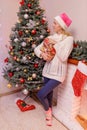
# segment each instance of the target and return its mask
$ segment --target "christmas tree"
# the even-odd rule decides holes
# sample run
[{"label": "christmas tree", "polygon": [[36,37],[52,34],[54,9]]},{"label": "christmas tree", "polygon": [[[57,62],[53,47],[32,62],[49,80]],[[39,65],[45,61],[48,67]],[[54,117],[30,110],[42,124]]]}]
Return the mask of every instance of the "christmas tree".
[{"label": "christmas tree", "polygon": [[12,29],[10,36],[10,45],[8,53],[9,53],[9,57],[8,57],[3,61],[7,64],[6,65],[4,69],[4,78],[8,80],[8,85],[7,85],[9,88],[13,86],[16,87],[23,87],[25,91],[23,92],[27,93],[32,90],[36,89],[38,90],[42,85],[43,81],[42,74],[42,70],[44,63],[44,61],[37,57],[34,53],[34,48],[42,42],[44,38],[48,36],[50,32],[48,26],[48,21],[47,23],[46,18],[44,15],[44,9],[41,8],[39,4],[39,0],[22,0],[20,3],[19,12],[17,13],[18,17],[18,20]]}]

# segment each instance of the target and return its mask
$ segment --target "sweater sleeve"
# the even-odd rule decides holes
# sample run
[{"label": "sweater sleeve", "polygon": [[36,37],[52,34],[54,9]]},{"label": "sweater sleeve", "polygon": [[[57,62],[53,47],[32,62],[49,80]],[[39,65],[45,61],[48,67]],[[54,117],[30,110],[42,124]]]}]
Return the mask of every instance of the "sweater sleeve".
[{"label": "sweater sleeve", "polygon": [[55,47],[57,55],[60,60],[64,62],[65,60],[66,62],[73,48],[73,37],[71,36],[69,36],[66,38],[58,44],[57,43]]}]

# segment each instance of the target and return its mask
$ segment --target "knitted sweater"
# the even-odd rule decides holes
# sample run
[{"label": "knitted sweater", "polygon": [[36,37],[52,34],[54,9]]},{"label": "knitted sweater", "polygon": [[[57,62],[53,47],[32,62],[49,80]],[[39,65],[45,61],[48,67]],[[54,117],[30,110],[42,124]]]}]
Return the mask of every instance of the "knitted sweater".
[{"label": "knitted sweater", "polygon": [[[61,82],[63,82],[65,79],[67,71],[67,61],[70,54],[73,48],[73,37],[71,36],[67,36],[62,34],[58,35],[59,34],[55,34],[48,37],[52,39],[55,41],[56,41],[56,42],[54,46],[54,47],[56,51],[56,53],[54,57],[51,61],[45,63],[42,74],[43,76],[48,78],[57,80]],[[43,41],[41,44],[34,49],[35,54],[40,58],[41,51],[40,49],[43,45]]]}]

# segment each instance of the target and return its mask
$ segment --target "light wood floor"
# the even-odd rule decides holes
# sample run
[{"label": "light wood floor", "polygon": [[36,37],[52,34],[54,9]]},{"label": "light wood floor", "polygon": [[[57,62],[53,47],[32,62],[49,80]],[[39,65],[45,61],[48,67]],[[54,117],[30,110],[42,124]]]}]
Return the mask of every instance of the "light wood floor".
[{"label": "light wood floor", "polygon": [[0,130],[66,130],[68,129],[64,127],[59,121],[54,118],[53,119],[53,125],[52,127],[46,126],[45,118],[44,113],[44,111],[40,103],[29,97],[26,99],[26,103],[35,105],[36,109],[30,111],[22,112],[20,110],[16,104],[15,101],[16,103],[17,98],[21,98],[22,99],[24,98],[24,94],[20,93],[22,92],[18,92],[14,94],[13,94],[0,97]]}]

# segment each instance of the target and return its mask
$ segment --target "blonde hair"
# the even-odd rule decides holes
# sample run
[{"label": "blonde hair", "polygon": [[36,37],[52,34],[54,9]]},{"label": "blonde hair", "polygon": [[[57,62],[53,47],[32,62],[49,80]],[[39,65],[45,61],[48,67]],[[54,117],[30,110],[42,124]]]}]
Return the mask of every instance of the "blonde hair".
[{"label": "blonde hair", "polygon": [[62,29],[62,32],[64,35],[71,36],[73,35],[71,33],[66,31],[67,30]]}]

